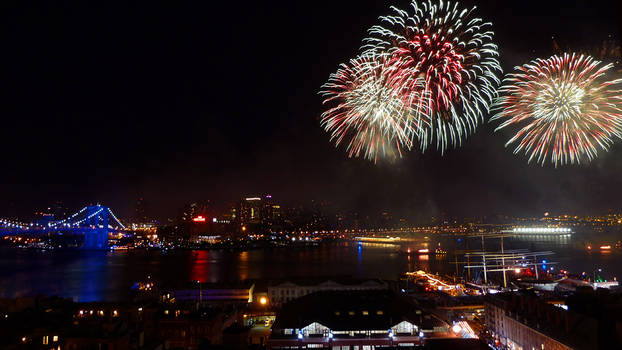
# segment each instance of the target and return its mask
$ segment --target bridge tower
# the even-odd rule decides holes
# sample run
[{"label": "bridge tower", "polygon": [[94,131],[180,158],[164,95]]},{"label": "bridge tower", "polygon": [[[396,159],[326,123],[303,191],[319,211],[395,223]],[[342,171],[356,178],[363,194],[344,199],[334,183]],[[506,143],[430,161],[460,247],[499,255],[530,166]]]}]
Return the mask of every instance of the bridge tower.
[{"label": "bridge tower", "polygon": [[83,223],[84,227],[83,231],[84,235],[84,240],[83,249],[92,250],[103,250],[108,249],[108,234],[109,230],[108,226],[109,216],[109,211],[107,207],[97,205],[95,206],[87,206],[85,213],[86,217]]}]

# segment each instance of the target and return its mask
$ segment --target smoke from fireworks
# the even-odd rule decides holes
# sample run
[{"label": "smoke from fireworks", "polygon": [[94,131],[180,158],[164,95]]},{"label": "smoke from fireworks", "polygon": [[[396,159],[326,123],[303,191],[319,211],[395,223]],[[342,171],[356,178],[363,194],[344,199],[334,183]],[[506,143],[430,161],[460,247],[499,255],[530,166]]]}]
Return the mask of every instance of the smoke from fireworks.
[{"label": "smoke from fireworks", "polygon": [[500,82],[496,74],[501,70],[497,57],[497,46],[492,43],[493,33],[490,29],[491,24],[473,16],[475,7],[469,10],[460,8],[458,3],[440,1],[436,4],[429,0],[425,2],[412,1],[412,13],[393,7],[394,15],[381,17],[382,25],[373,26],[369,31],[370,37],[364,40],[365,53],[386,54],[390,56],[390,63],[403,72],[393,82],[404,94],[404,103],[424,113],[417,118],[427,118],[426,122],[421,124],[419,139],[422,150],[433,143],[443,152],[448,145],[456,146],[461,144],[462,139],[473,132],[488,111],[496,95],[496,88]]},{"label": "smoke from fireworks", "polygon": [[500,97],[493,108],[499,112],[490,120],[504,120],[496,130],[517,125],[521,128],[505,145],[517,142],[514,153],[524,152],[529,158],[543,164],[549,157],[554,166],[589,161],[596,157],[599,150],[607,151],[615,138],[622,138],[622,93],[618,84],[622,83],[622,79],[607,80],[605,74],[613,68],[611,64],[605,65],[589,56],[564,54],[546,59],[538,59],[515,69],[517,73],[509,74],[500,90],[504,96]]},{"label": "smoke from fireworks", "polygon": [[348,64],[342,64],[336,73],[331,74],[327,83],[323,85],[320,94],[325,97],[324,104],[335,105],[322,114],[322,125],[331,135],[331,140],[339,145],[346,140],[349,157],[363,157],[377,162],[378,157],[394,159],[402,155],[402,150],[409,150],[412,146],[412,141],[418,131],[418,122],[414,117],[414,110],[405,104],[402,95],[393,82],[400,73],[384,56],[364,55],[351,60]]}]

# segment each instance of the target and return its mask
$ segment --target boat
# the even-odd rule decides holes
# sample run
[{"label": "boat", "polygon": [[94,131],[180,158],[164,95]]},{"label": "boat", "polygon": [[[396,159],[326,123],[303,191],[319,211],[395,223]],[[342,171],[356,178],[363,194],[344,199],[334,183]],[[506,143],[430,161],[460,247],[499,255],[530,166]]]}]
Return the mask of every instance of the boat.
[{"label": "boat", "polygon": [[427,248],[413,249],[409,248],[404,251],[405,250],[400,250],[400,254],[401,253],[409,255],[445,255],[447,252],[441,248],[440,243],[439,243],[437,248],[433,250]]},{"label": "boat", "polygon": [[542,279],[536,280],[535,279],[531,280],[516,280],[516,283],[520,286],[526,288],[532,288],[536,290],[543,291],[553,292],[560,282],[565,279],[565,277],[557,280],[546,280]]}]

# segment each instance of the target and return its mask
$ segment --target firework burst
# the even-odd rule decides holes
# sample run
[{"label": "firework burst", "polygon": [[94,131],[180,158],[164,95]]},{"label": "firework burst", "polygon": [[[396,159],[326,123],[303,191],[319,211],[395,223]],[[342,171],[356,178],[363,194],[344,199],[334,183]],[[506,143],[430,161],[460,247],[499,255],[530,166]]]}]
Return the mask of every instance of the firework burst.
[{"label": "firework burst", "polygon": [[501,70],[497,57],[497,47],[492,41],[493,33],[490,29],[491,24],[473,16],[475,8],[463,9],[455,2],[433,1],[421,2],[416,0],[411,2],[412,12],[391,7],[395,14],[381,18],[381,25],[373,26],[369,31],[370,37],[365,39],[363,49],[365,53],[384,54],[390,56],[390,63],[402,71],[391,83],[404,93],[403,98],[405,104],[423,113],[418,119],[427,119],[420,129],[419,140],[422,151],[435,142],[442,153],[448,145],[455,146],[461,144],[462,139],[474,131],[487,113],[496,95],[496,88],[500,82],[497,75]]},{"label": "firework burst", "polygon": [[[419,129],[419,122],[414,116],[423,113],[415,113],[413,109],[405,104],[402,93],[395,82],[401,72],[384,56],[369,54],[352,59],[348,64],[342,64],[336,73],[331,74],[327,83],[323,85],[320,94],[325,98],[324,104],[334,105],[322,114],[321,123],[337,146],[345,142],[347,143],[347,150],[350,157],[364,157],[375,162],[380,157],[387,159],[394,159],[401,156],[403,151],[411,148]],[[408,81],[405,77],[398,79]]]},{"label": "firework burst", "polygon": [[564,54],[546,59],[537,59],[528,64],[515,68],[516,72],[508,75],[499,91],[504,95],[496,101],[494,108],[497,112],[491,120],[504,120],[496,130],[517,125],[520,129],[505,145],[517,143],[513,153],[525,152],[529,160],[544,164],[549,157],[554,166],[590,161],[597,156],[598,150],[607,151],[616,138],[622,138],[622,92],[619,85],[622,79],[608,80],[605,75],[613,68],[611,64],[605,65],[589,56]]}]

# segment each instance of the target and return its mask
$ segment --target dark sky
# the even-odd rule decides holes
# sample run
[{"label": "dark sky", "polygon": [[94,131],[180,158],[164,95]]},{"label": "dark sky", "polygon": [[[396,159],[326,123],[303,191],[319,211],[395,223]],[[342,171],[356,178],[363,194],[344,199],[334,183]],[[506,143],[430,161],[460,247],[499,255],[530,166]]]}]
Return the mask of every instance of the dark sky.
[{"label": "dark sky", "polygon": [[[60,199],[72,207],[98,201],[109,205],[122,216],[129,215],[138,196],[144,197],[152,214],[161,218],[174,215],[185,202],[210,200],[221,204],[249,194],[271,193],[278,202],[293,203],[314,199],[329,200],[342,208],[372,212],[383,208],[412,217],[435,214],[442,210],[452,215],[485,215],[493,213],[524,215],[547,211],[595,212],[609,209],[622,210],[622,143],[588,166],[573,166],[557,169],[530,164],[503,147],[507,134],[493,134],[494,125],[484,125],[458,149],[450,150],[443,158],[434,150],[425,153],[411,152],[395,164],[376,164],[348,158],[343,148],[335,149],[318,123],[322,108],[317,91],[339,64],[355,56],[367,29],[395,3],[405,7],[409,1],[320,0],[316,1],[232,1],[168,2],[148,1],[139,3],[78,1],[74,2],[5,2],[1,53],[3,60],[0,136],[0,216],[22,215]],[[478,1],[479,15],[493,22],[505,72],[533,58],[551,56],[553,35],[578,46],[597,44],[611,35],[620,36],[618,1],[491,1]]]}]

